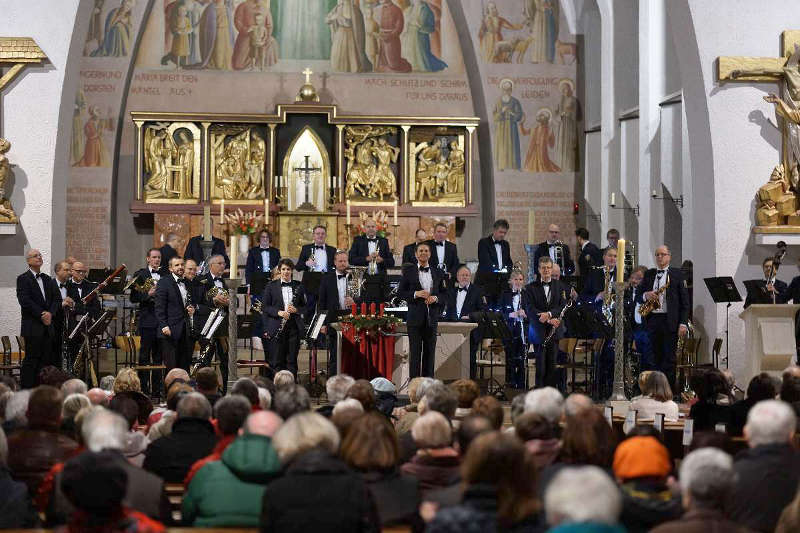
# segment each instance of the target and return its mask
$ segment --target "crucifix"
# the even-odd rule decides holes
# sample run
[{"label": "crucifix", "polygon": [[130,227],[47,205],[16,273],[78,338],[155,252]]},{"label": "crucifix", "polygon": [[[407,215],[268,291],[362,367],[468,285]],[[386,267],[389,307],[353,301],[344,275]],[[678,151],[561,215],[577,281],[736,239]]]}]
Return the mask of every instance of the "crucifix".
[{"label": "crucifix", "polygon": [[310,77],[313,73],[313,71],[308,67],[306,67],[302,72],[305,76],[305,84],[310,84]]},{"label": "crucifix", "polygon": [[320,171],[322,169],[318,167],[312,167],[309,161],[310,157],[309,155],[304,155],[304,166],[294,168],[293,170],[301,174],[301,179],[304,185],[305,200],[304,203],[296,208],[303,210],[317,210],[311,202],[311,193],[310,189],[311,179],[311,173]]}]

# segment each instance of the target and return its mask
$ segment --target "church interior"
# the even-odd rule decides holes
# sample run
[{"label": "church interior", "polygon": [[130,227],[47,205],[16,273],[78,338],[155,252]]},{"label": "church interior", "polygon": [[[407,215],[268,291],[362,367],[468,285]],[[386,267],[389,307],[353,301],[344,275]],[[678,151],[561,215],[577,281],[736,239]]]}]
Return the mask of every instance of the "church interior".
[{"label": "church interior", "polygon": [[[0,4],[0,436],[0,528],[66,527],[68,531],[160,531],[180,526],[270,531],[463,531],[469,524],[490,531],[718,531],[800,531],[800,441],[795,438],[800,392],[800,11],[788,0],[41,0]],[[121,414],[128,428],[115,436]]]}]

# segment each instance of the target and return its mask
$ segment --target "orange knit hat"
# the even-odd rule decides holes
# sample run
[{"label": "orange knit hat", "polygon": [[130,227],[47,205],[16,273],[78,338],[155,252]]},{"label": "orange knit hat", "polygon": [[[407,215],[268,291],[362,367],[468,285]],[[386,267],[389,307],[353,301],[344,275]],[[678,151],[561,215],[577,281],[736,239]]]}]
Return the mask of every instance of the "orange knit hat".
[{"label": "orange knit hat", "polygon": [[627,439],[618,446],[614,455],[613,468],[616,478],[624,480],[642,477],[666,477],[671,471],[672,467],[669,452],[654,436],[636,436]]}]

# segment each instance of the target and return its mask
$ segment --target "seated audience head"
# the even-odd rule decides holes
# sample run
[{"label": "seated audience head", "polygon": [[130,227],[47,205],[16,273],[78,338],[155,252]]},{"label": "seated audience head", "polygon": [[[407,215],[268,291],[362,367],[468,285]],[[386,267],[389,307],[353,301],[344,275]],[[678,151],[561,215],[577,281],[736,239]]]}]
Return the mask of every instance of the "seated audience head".
[{"label": "seated audience head", "polygon": [[475,381],[468,379],[460,379],[450,384],[450,387],[456,392],[457,398],[457,407],[460,409],[471,409],[473,402],[480,396],[480,389]]},{"label": "seated audience head", "polygon": [[688,452],[691,452],[703,448],[715,448],[731,454],[732,449],[732,441],[730,436],[726,433],[710,430],[705,430],[703,431],[697,431],[693,433],[691,444],[689,445]]},{"label": "seated audience head", "polygon": [[510,411],[510,416],[512,425],[516,425],[516,420],[524,413],[525,401],[526,394],[518,394],[511,400]]},{"label": "seated audience head", "polygon": [[306,389],[300,385],[290,384],[277,389],[272,404],[272,408],[283,420],[287,421],[294,415],[310,410],[311,406],[310,397]]},{"label": "seated audience head", "polygon": [[762,372],[751,379],[746,392],[747,398],[756,403],[763,400],[774,399],[777,393],[775,380],[768,374],[764,372]]},{"label": "seated audience head", "polygon": [[51,365],[49,365],[42,368],[37,376],[39,384],[50,386],[60,389],[64,382],[71,378],[70,376],[59,368]]},{"label": "seated audience head", "polygon": [[269,437],[273,437],[284,422],[278,415],[271,411],[258,411],[248,415],[243,425],[239,430],[239,434],[254,434]]},{"label": "seated audience head", "polygon": [[427,391],[432,385],[437,384],[442,384],[442,382],[433,378],[427,377],[421,377],[419,378],[414,378],[419,380],[417,387],[416,398],[410,400],[415,404],[420,402]]},{"label": "seated audience head", "polygon": [[85,417],[82,423],[81,432],[84,444],[89,451],[98,452],[104,450],[122,450],[125,446],[129,425],[122,416],[106,409],[95,406]]},{"label": "seated audience head", "polygon": [[115,379],[115,376],[111,375],[106,375],[101,378],[99,384],[99,388],[105,391],[109,392],[113,391],[113,387]]},{"label": "seated audience head", "polygon": [[243,377],[236,381],[231,389],[230,394],[243,396],[250,402],[251,406],[259,406],[259,397],[258,388],[254,381],[249,378]]},{"label": "seated audience head", "polygon": [[271,396],[275,396],[276,388],[273,381],[269,378],[259,375],[257,375],[252,377],[253,380],[259,388],[263,388],[269,391]]},{"label": "seated audience head", "polygon": [[0,382],[7,387],[10,391],[15,392],[19,390],[17,382],[12,376],[7,375],[3,374],[5,375],[0,375]]},{"label": "seated audience head", "polygon": [[201,394],[196,392],[189,392],[178,401],[176,412],[179,419],[194,418],[208,420],[212,417],[212,411],[211,406],[207,398]]},{"label": "seated audience head", "polygon": [[109,409],[123,417],[126,421],[130,430],[134,429],[139,416],[139,409],[136,401],[129,397],[124,395],[115,395],[109,403]]},{"label": "seated audience head", "polygon": [[87,407],[92,404],[89,399],[85,394],[79,393],[74,393],[67,396],[64,400],[62,406],[62,411],[61,416],[63,420],[73,420],[74,417],[81,408]]},{"label": "seated audience head", "polygon": [[62,394],[65,398],[72,394],[86,394],[88,390],[86,383],[79,379],[74,378],[66,381],[60,387]]},{"label": "seated audience head", "polygon": [[127,391],[141,392],[141,383],[137,371],[131,368],[123,368],[118,373],[114,383],[113,392],[116,393]]},{"label": "seated audience head", "polygon": [[241,395],[231,395],[220,399],[213,408],[214,416],[217,420],[218,426],[222,436],[236,435],[251,412],[251,406],[249,401]]},{"label": "seated audience head", "polygon": [[519,417],[514,427],[516,436],[523,442],[534,440],[549,440],[558,438],[557,431],[549,421],[541,415],[533,412],[528,412]]},{"label": "seated audience head", "polygon": [[61,477],[61,488],[68,501],[77,509],[83,512],[83,518],[86,522],[81,529],[102,531],[112,529],[101,527],[118,515],[127,490],[128,474],[118,462],[114,454],[107,452],[94,453],[90,452],[80,454],[66,462]]},{"label": "seated audience head", "polygon": [[27,412],[31,394],[33,389],[25,389],[13,393],[7,401],[3,419],[7,422],[13,422],[18,427],[22,427],[28,424]]},{"label": "seated audience head", "polygon": [[622,500],[620,492],[613,480],[598,466],[582,466],[561,469],[547,486],[544,501],[547,523],[552,526],[567,524],[595,524],[616,525],[622,508]]},{"label": "seated audience head", "polygon": [[700,403],[716,403],[719,395],[728,395],[730,392],[725,378],[719,370],[715,369],[710,369],[704,372],[693,373],[690,379],[690,387],[695,393]]},{"label": "seated audience head", "polygon": [[326,381],[326,391],[328,403],[334,405],[346,398],[347,392],[351,386],[355,383],[355,379],[346,374],[338,374],[331,377]]},{"label": "seated audience head", "polygon": [[339,431],[341,436],[345,436],[351,424],[364,413],[363,405],[357,400],[353,398],[348,398],[338,402],[333,409],[331,417],[331,421]]},{"label": "seated audience head", "polygon": [[167,394],[167,409],[171,411],[176,411],[178,403],[185,395],[195,391],[188,384],[180,383],[175,383],[169,390]]},{"label": "seated audience head", "polygon": [[646,387],[648,391],[647,395],[657,401],[662,402],[672,401],[673,396],[672,391],[667,378],[664,373],[657,371],[652,371],[647,378]]},{"label": "seated audience head", "polygon": [[365,413],[375,409],[376,400],[375,396],[375,392],[370,382],[364,379],[360,379],[355,381],[347,391],[347,398],[357,399],[363,406]]},{"label": "seated audience head", "polygon": [[260,387],[258,388],[259,400],[259,405],[262,410],[270,409],[272,401],[272,396],[269,390],[265,388]]},{"label": "seated audience head", "polygon": [[340,437],[335,426],[323,416],[312,412],[301,412],[286,420],[276,433],[273,439],[273,445],[281,460],[285,464],[302,454],[313,449],[318,449],[331,454],[337,454],[340,442]]},{"label": "seated audience head", "polygon": [[564,413],[565,417],[573,416],[585,410],[597,408],[591,398],[583,394],[577,393],[572,393],[564,400]]},{"label": "seated audience head", "polygon": [[613,467],[614,474],[619,481],[623,482],[634,479],[643,478],[665,479],[672,469],[671,459],[668,450],[659,440],[652,436],[634,436],[626,439],[618,445],[614,454]]},{"label": "seated audience head", "polygon": [[476,437],[484,433],[494,431],[493,425],[490,419],[483,415],[472,413],[463,418],[456,431],[456,444],[458,447],[459,454],[463,457]]},{"label": "seated audience head", "polygon": [[646,396],[649,394],[649,390],[647,388],[647,380],[652,371],[646,370],[641,372],[638,378],[638,385],[642,396]]},{"label": "seated audience head", "polygon": [[553,424],[558,424],[562,417],[564,404],[564,399],[561,393],[556,389],[552,387],[542,387],[544,388],[535,389],[527,393],[525,399],[525,412],[535,412],[544,416],[547,420]]},{"label": "seated audience head", "polygon": [[736,475],[734,471],[732,458],[727,453],[715,448],[703,448],[691,452],[681,461],[680,470],[680,486],[683,506],[687,509],[710,509],[723,510],[735,485]]},{"label": "seated audience head", "polygon": [[396,433],[390,421],[384,416],[377,412],[371,412],[359,417],[352,422],[346,434],[342,439],[340,453],[341,458],[351,467],[362,472],[375,471],[387,472],[395,468],[399,460],[399,446]]},{"label": "seated audience head", "polygon": [[80,410],[76,415],[74,419],[74,426],[75,424],[74,433],[75,439],[81,446],[85,446],[82,430],[84,421],[93,413],[103,408],[104,407],[92,405],[93,406],[86,407]]},{"label": "seated audience head", "polygon": [[281,370],[275,374],[273,381],[277,389],[295,383],[295,378],[291,371],[285,370]]},{"label": "seated audience head", "polygon": [[800,377],[800,366],[796,365],[790,365],[783,370],[782,375],[782,380],[790,376]]},{"label": "seated audience head", "polygon": [[733,373],[733,371],[728,368],[719,370],[725,380],[726,390],[730,395],[735,385],[735,376]]},{"label": "seated audience head", "polygon": [[780,400],[790,404],[793,404],[800,401],[800,377],[790,376],[782,380],[780,391]]},{"label": "seated audience head", "polygon": [[26,414],[28,425],[31,429],[41,428],[52,429],[56,429],[60,426],[63,398],[59,389],[48,385],[42,385],[37,387],[31,392]]},{"label": "seated audience head", "polygon": [[504,420],[504,411],[501,403],[494,396],[481,396],[474,401],[472,409],[472,414],[482,415],[488,418],[492,424],[492,428],[499,431],[502,428]]},{"label": "seated audience head", "polygon": [[196,391],[206,395],[217,394],[219,387],[219,380],[216,371],[211,367],[203,367],[198,370],[195,377]]},{"label": "seated audience head", "polygon": [[407,392],[408,390],[409,400],[410,404],[415,404],[419,401],[419,397],[418,390],[420,384],[425,378],[419,376],[412,378],[409,382]]},{"label": "seated audience head", "polygon": [[165,389],[168,393],[173,384],[177,383],[181,383],[188,384],[190,381],[190,377],[187,371],[181,368],[176,367],[168,371],[164,379]]},{"label": "seated audience head", "polygon": [[789,405],[781,401],[775,400],[766,400],[758,403],[750,409],[744,429],[744,436],[747,440],[750,447],[754,448],[758,446],[774,444],[789,444],[793,438],[796,427],[796,420],[795,413]]},{"label": "seated audience head", "polygon": [[449,420],[453,419],[457,406],[457,395],[452,389],[439,382],[430,385],[426,390],[420,401],[418,409],[420,415],[433,411],[441,413]]},{"label": "seated audience head", "polygon": [[598,409],[583,411],[569,419],[562,433],[561,461],[568,464],[580,464],[593,465],[605,468],[611,467],[616,443],[614,432],[603,415]]},{"label": "seated audience head", "polygon": [[452,428],[447,418],[437,411],[431,411],[424,414],[414,421],[411,431],[412,437],[415,443],[419,449],[434,449],[450,447],[453,443]]},{"label": "seated audience head", "polygon": [[99,388],[92,388],[87,391],[87,396],[92,404],[95,405],[107,406],[109,401],[109,397],[103,389]]}]

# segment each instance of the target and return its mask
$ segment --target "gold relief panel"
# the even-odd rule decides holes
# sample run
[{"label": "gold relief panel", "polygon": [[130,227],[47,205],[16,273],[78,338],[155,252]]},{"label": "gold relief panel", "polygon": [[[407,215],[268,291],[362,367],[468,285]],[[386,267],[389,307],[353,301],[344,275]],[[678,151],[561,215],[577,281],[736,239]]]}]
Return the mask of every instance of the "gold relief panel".
[{"label": "gold relief panel", "polygon": [[223,199],[232,204],[252,204],[263,200],[265,196],[266,140],[266,127],[244,124],[214,124],[209,129],[209,169],[210,197],[213,203]]},{"label": "gold relief panel", "polygon": [[411,129],[408,138],[408,156],[409,160],[408,187],[409,195],[408,199],[412,206],[464,207],[466,203],[467,176],[465,169],[465,145],[467,133],[464,128],[438,127],[419,127]]},{"label": "gold relief panel", "polygon": [[279,217],[280,252],[282,257],[295,258],[299,257],[302,246],[313,241],[313,228],[318,225],[326,226],[327,230],[326,244],[337,247],[337,215],[292,214],[282,213]]},{"label": "gold relief panel", "polygon": [[197,203],[200,197],[201,183],[200,169],[201,163],[201,129],[192,122],[175,122],[171,123],[159,122],[145,124],[143,131],[142,159],[144,167],[140,179],[143,184],[144,200],[148,203],[173,203],[178,204]]},{"label": "gold relief panel", "polygon": [[393,205],[398,198],[398,188],[397,169],[399,168],[400,148],[392,145],[391,139],[396,138],[397,128],[393,126],[373,125],[349,125],[344,128],[344,138],[345,142],[344,155],[346,161],[345,200],[350,200],[352,205]]}]

